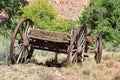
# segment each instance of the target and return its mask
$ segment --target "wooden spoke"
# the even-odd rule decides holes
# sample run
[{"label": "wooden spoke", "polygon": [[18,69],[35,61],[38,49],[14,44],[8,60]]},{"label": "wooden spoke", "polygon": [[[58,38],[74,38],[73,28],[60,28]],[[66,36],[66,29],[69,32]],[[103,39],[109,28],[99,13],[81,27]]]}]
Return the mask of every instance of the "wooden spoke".
[{"label": "wooden spoke", "polygon": [[23,40],[16,38],[15,39],[19,41],[17,42],[21,42],[22,44]]},{"label": "wooden spoke", "polygon": [[20,45],[14,45],[14,48],[22,46],[22,44],[18,44]]},{"label": "wooden spoke", "polygon": [[72,61],[73,63],[77,62],[77,58],[76,55],[77,57],[77,52],[75,52],[72,57]]},{"label": "wooden spoke", "polygon": [[22,40],[23,40],[23,38],[22,34],[18,28],[18,32]]},{"label": "wooden spoke", "polygon": [[79,46],[83,44],[85,40],[85,34],[86,33],[82,34],[79,40],[80,40],[78,44]]},{"label": "wooden spoke", "polygon": [[21,58],[23,53],[24,47],[20,50],[17,60],[16,58],[17,62],[18,64]]},{"label": "wooden spoke", "polygon": [[22,46],[20,46],[17,50],[16,54],[19,54],[24,47]]},{"label": "wooden spoke", "polygon": [[27,48],[24,49],[23,58],[25,62],[27,61],[28,51],[27,53]]}]

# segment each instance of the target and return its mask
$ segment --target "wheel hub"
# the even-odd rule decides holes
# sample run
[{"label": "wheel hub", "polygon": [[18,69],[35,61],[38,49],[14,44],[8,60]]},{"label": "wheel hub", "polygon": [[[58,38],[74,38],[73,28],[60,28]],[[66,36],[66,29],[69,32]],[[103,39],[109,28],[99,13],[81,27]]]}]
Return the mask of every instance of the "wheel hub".
[{"label": "wheel hub", "polygon": [[23,44],[26,48],[29,44],[29,41],[26,39],[23,40]]},{"label": "wheel hub", "polygon": [[81,53],[83,49],[81,46],[78,46],[77,51],[79,53]]}]

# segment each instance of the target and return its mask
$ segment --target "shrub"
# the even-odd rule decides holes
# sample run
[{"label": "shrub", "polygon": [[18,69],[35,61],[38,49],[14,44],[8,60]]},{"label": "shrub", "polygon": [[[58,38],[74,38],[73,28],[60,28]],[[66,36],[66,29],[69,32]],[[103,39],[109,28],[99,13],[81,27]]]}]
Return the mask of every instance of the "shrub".
[{"label": "shrub", "polygon": [[111,52],[111,51],[114,52],[120,52],[120,45],[117,45],[117,47],[114,43],[108,42],[104,45],[105,50]]},{"label": "shrub", "polygon": [[111,42],[117,45],[120,44],[120,39],[119,41],[120,37],[119,35],[120,33],[120,4],[119,6],[120,2],[119,0],[91,0],[91,1],[90,5],[86,8],[84,12],[83,12],[81,17],[79,17],[79,21],[77,21],[81,24],[83,24],[89,27],[91,31],[90,35],[91,34],[95,35],[97,34],[101,31],[104,31],[103,37],[104,37],[105,42]]},{"label": "shrub", "polygon": [[28,6],[25,7],[21,9],[22,14],[23,13],[22,17],[19,18],[30,18],[35,24],[37,28],[45,30],[56,31],[64,32],[69,30],[70,28],[74,26],[74,22],[70,20],[66,19],[63,19],[59,17],[57,13],[54,9],[51,3],[50,3],[46,0],[37,0],[37,1],[33,3]]}]

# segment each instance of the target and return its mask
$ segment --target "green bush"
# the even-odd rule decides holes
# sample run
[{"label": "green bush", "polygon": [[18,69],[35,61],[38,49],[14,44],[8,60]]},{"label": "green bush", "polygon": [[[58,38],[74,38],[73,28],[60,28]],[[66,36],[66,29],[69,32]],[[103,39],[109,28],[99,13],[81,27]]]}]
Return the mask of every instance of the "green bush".
[{"label": "green bush", "polygon": [[35,24],[37,28],[45,30],[55,31],[64,32],[68,31],[72,26],[73,28],[75,24],[74,23],[72,20],[64,19],[63,19],[58,16],[58,14],[54,9],[51,3],[50,3],[46,0],[37,0],[37,1],[33,3],[28,6],[25,7],[21,9],[22,14],[23,13],[22,17],[20,17],[20,19],[23,18],[30,18]]},{"label": "green bush", "polygon": [[16,27],[14,27],[16,22],[14,21],[15,17],[19,15],[18,13],[17,15],[17,13],[21,6],[22,7],[26,5],[27,5],[27,1],[25,0],[1,0],[0,3],[0,13],[3,12],[7,15],[6,17],[2,19],[1,17],[0,26],[0,34],[1,34],[6,37],[8,37],[10,33],[9,34],[10,30],[12,30]]},{"label": "green bush", "polygon": [[106,51],[113,52],[120,52],[120,45],[118,45],[116,46],[115,44],[108,42],[104,45]]},{"label": "green bush", "polygon": [[83,12],[81,17],[79,17],[79,21],[77,21],[81,24],[88,26],[91,31],[90,31],[91,33],[90,34],[96,35],[101,31],[103,31],[104,32],[103,37],[105,42],[111,42],[117,45],[120,44],[120,34],[119,36],[120,32],[120,1],[118,0],[91,0],[91,1],[90,5],[86,8],[84,12]]}]

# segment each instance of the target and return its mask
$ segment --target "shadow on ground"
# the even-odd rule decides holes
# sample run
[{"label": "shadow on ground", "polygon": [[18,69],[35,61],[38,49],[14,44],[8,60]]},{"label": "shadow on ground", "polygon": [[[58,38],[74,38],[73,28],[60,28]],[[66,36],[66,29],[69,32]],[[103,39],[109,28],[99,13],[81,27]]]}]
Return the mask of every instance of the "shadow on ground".
[{"label": "shadow on ground", "polygon": [[30,63],[35,63],[33,64],[40,65],[50,67],[60,67],[58,68],[66,66],[66,60],[64,60],[60,62],[56,61],[53,59],[48,60],[45,62],[37,62],[37,60],[36,59],[32,59],[31,61],[30,59]]}]

